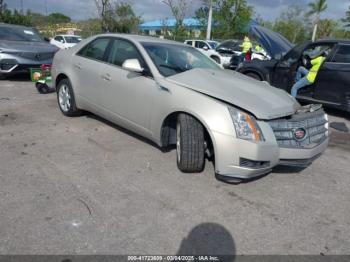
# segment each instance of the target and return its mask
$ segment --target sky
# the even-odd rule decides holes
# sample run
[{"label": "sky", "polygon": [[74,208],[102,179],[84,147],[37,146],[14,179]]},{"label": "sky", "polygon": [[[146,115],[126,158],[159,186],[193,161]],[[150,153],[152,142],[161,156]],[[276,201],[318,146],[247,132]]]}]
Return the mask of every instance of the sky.
[{"label": "sky", "polygon": [[[30,9],[35,12],[46,13],[46,4],[48,13],[55,12],[60,12],[69,16],[74,20],[79,20],[97,16],[97,14],[94,0],[5,0],[5,2],[9,8],[15,8],[20,9],[22,1],[23,3],[24,10]],[[296,3],[303,5],[307,8],[307,3],[314,0],[247,0],[250,5],[254,6],[256,14],[259,14],[263,19],[273,21],[284,10],[291,4]],[[144,21],[148,21],[158,19],[170,18],[171,14],[168,7],[159,0],[123,0],[125,1],[133,3],[134,9],[137,15],[140,15]],[[350,0],[328,0],[328,9],[322,14],[321,18],[328,18],[339,19],[345,16],[346,11],[350,5]],[[193,2],[187,16],[192,18],[195,10],[201,5],[201,0],[188,0]]]}]

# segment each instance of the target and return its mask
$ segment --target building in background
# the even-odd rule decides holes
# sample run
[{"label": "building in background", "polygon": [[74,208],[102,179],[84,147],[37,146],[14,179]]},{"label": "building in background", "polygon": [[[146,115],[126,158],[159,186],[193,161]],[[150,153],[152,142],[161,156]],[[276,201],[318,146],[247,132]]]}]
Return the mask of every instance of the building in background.
[{"label": "building in background", "polygon": [[[172,34],[172,30],[174,30],[176,25],[176,20],[174,19],[166,19],[162,20],[157,20],[146,22],[142,24],[139,25],[139,29],[141,33],[145,35],[156,36],[171,36]],[[183,25],[187,32],[188,32],[188,36],[192,36],[196,38],[200,36],[202,29],[203,31],[203,26],[198,19],[190,18],[185,18],[183,21]]]}]

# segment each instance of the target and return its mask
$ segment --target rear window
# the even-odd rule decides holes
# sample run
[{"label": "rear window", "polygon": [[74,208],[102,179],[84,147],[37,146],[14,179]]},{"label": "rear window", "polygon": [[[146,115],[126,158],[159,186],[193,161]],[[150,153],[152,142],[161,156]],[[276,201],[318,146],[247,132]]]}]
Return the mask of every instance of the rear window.
[{"label": "rear window", "polygon": [[333,62],[342,63],[350,63],[350,45],[344,45],[340,46],[336,54],[333,59]]}]

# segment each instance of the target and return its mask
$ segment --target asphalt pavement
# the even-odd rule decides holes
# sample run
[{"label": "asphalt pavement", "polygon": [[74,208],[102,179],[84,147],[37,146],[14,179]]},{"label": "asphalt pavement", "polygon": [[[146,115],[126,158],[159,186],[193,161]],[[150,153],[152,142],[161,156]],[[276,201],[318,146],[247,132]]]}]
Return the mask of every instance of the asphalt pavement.
[{"label": "asphalt pavement", "polygon": [[[183,174],[177,169],[175,150],[165,153],[148,141],[91,114],[76,118],[65,118],[58,109],[55,93],[44,95],[38,94],[33,84],[24,79],[11,79],[6,81],[0,81],[0,254],[167,254],[171,255],[195,252],[213,254],[350,254],[350,133],[331,130],[331,142],[326,152],[309,167],[303,170],[292,168],[277,168],[270,174],[254,181],[237,185],[226,184],[215,179],[213,165],[210,161],[201,174]],[[350,115],[336,111],[329,111],[331,122],[342,122],[350,128]]]}]

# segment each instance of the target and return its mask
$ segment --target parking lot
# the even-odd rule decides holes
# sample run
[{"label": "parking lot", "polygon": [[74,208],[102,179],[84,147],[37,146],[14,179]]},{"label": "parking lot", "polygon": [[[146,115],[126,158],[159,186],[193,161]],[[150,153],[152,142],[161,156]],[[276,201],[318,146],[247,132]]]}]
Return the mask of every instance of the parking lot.
[{"label": "parking lot", "polygon": [[[226,184],[215,179],[213,164],[207,161],[203,174],[185,174],[177,171],[175,150],[164,153],[153,144],[98,117],[91,115],[75,118],[64,117],[58,109],[55,93],[44,95],[38,94],[33,84],[25,79],[13,78],[0,84],[0,254],[179,254],[183,253],[230,254],[350,254],[350,134],[331,129],[331,142],[327,151],[307,169],[277,168],[270,174],[257,180],[237,185]],[[345,122],[350,129],[350,121],[346,114],[329,110],[330,122]]]}]

